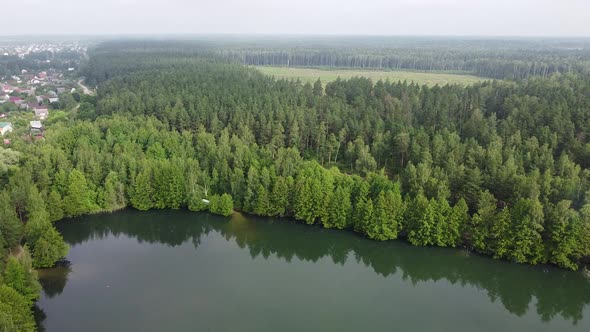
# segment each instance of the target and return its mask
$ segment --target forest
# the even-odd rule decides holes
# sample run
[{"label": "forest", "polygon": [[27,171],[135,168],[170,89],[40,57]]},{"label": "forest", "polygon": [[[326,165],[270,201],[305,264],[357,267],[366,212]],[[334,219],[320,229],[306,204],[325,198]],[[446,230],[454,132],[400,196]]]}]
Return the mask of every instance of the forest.
[{"label": "forest", "polygon": [[555,73],[564,73],[573,72],[585,74],[590,73],[589,44],[587,39],[545,39],[541,40],[517,38],[512,39],[409,37],[341,36],[343,37],[320,37],[300,40],[295,38],[279,41],[271,39],[264,41],[234,41],[231,47],[212,47],[215,53],[227,58],[247,65],[301,67],[344,68],[362,68],[380,70],[434,71],[466,73],[495,79],[525,79],[535,76],[548,77]]},{"label": "forest", "polygon": [[[422,86],[407,82],[373,81],[362,77],[315,84],[271,78],[209,48],[183,42],[118,41],[104,43],[92,50],[82,73],[91,85],[98,85],[97,96],[82,96],[80,107],[53,113],[47,121],[45,139],[33,142],[15,138],[9,147],[0,147],[0,248],[2,255],[0,298],[0,326],[7,330],[34,331],[31,308],[40,291],[34,268],[50,267],[67,255],[68,248],[52,223],[65,218],[124,209],[186,209],[228,215],[234,210],[261,216],[278,216],[324,227],[350,230],[379,241],[403,239],[416,246],[457,247],[517,263],[550,264],[575,271],[590,262],[590,76],[580,69],[587,65],[573,60],[568,70],[529,71],[528,79],[491,80],[471,85]],[[532,49],[548,60],[553,55]]]}]

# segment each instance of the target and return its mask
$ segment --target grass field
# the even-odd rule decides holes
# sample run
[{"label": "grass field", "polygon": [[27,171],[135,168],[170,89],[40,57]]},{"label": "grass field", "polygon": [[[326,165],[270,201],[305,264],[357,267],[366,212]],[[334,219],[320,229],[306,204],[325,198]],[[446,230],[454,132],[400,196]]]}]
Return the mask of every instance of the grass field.
[{"label": "grass field", "polygon": [[335,80],[339,77],[343,79],[355,77],[366,77],[375,81],[388,79],[393,82],[402,81],[414,82],[421,85],[423,84],[430,85],[458,84],[467,85],[485,80],[484,78],[468,75],[455,74],[401,71],[356,70],[352,69],[327,70],[321,69],[282,67],[254,66],[261,72],[276,78],[299,79],[303,82],[315,82],[319,77],[324,84]]}]

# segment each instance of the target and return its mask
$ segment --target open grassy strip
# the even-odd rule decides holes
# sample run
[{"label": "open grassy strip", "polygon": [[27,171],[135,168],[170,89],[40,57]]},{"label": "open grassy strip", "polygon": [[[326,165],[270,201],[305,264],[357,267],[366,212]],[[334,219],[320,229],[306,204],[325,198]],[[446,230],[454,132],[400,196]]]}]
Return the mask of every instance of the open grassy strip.
[{"label": "open grassy strip", "polygon": [[335,80],[339,77],[342,79],[347,79],[353,77],[366,77],[375,81],[382,80],[414,82],[418,84],[434,85],[457,84],[468,85],[485,80],[485,78],[478,77],[471,75],[443,73],[400,71],[355,70],[351,69],[328,70],[322,69],[283,67],[254,66],[263,73],[278,78],[295,79],[299,79],[303,82],[315,82],[319,77],[324,84]]}]

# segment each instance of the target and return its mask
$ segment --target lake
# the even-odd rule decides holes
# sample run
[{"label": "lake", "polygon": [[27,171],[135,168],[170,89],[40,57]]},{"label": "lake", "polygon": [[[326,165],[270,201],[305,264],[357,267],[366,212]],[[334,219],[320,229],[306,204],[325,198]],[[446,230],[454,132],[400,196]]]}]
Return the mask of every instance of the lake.
[{"label": "lake", "polygon": [[300,224],[290,220],[252,217],[237,214],[229,218],[185,211],[142,211],[124,210],[113,214],[91,216],[59,222],[57,226],[71,247],[68,257],[69,264],[39,272],[44,290],[38,304],[43,330],[50,332],[85,331],[369,331],[388,330],[417,331],[590,331],[590,280],[581,273],[544,266],[533,267],[494,260],[458,249],[413,247],[402,241],[377,242],[365,239],[353,233]]}]

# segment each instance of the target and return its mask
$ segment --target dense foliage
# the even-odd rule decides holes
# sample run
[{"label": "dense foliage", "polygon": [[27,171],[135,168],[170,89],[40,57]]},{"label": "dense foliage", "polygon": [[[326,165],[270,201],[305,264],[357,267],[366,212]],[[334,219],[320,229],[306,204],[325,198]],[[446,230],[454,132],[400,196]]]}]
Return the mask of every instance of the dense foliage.
[{"label": "dense foliage", "polygon": [[[267,78],[253,70],[222,62],[202,51],[198,57],[179,46],[134,43],[126,44],[114,43],[96,51],[86,77],[101,82],[92,123],[79,122],[67,128],[67,139],[55,136],[66,156],[77,155],[79,148],[85,157],[54,169],[78,169],[89,179],[90,187],[100,188],[109,172],[116,171],[122,192],[118,196],[129,199],[132,206],[143,209],[187,206],[195,211],[204,209],[201,199],[213,194],[231,193],[236,208],[263,216],[287,216],[328,227],[351,228],[379,240],[405,237],[415,245],[464,246],[483,253],[518,262],[551,263],[574,269],[588,256],[590,247],[589,140],[589,78],[571,74],[508,83],[495,81],[467,87],[453,85],[429,87],[399,82],[373,82],[362,78],[312,85]],[[54,135],[61,135],[59,125],[52,130]]]}]

